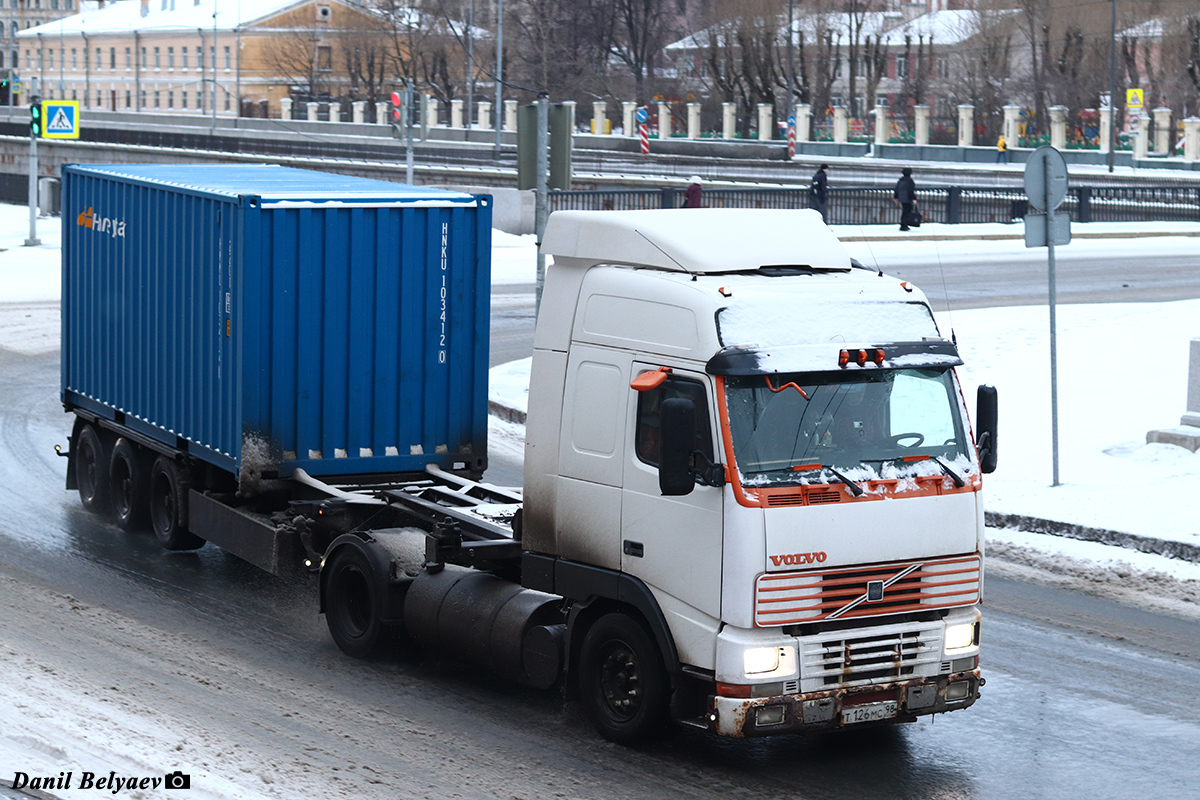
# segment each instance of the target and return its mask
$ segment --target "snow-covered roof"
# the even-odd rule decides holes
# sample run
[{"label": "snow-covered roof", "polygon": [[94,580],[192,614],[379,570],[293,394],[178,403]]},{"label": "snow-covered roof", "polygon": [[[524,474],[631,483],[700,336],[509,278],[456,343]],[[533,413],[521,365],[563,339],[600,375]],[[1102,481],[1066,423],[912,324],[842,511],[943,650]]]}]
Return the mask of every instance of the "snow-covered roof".
[{"label": "snow-covered roof", "polygon": [[707,209],[670,209],[642,211],[557,211],[549,217],[542,245],[544,254],[618,264],[632,264],[693,273],[721,273],[755,270],[763,266],[802,265],[820,268],[849,269],[851,265],[847,252],[815,210]]},{"label": "snow-covered roof", "polygon": [[[1019,12],[1012,10],[988,12],[963,9],[934,11],[916,17],[906,22],[894,12],[874,12],[863,15],[861,33],[863,38],[880,36],[887,46],[903,45],[905,36],[932,38],[937,45],[955,45],[967,40],[996,20]],[[802,34],[805,40],[811,42],[822,32],[832,32],[846,43],[850,33],[850,14],[811,14],[800,16],[793,21],[793,29],[797,38]],[[667,51],[683,51],[707,48],[714,39],[720,43],[723,32],[721,26],[712,26],[666,46]],[[787,42],[787,26],[785,21],[779,28],[777,36],[780,44]]]},{"label": "snow-covered roof", "polygon": [[142,33],[162,33],[215,28],[224,32],[248,25],[292,8],[304,5],[313,0],[202,0],[193,6],[192,0],[167,0],[168,7],[163,9],[163,0],[150,0],[147,14],[142,16],[141,0],[118,0],[101,8],[85,9],[80,13],[20,31],[18,38],[36,37],[40,33],[44,35],[77,34],[86,33],[90,36],[129,33],[135,31]]}]

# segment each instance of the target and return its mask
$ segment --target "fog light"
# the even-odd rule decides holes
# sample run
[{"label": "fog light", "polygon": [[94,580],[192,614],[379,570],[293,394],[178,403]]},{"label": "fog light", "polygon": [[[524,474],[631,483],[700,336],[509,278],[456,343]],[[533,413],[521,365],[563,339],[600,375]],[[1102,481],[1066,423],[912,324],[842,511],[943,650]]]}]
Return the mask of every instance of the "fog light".
[{"label": "fog light", "polygon": [[756,711],[755,721],[757,726],[764,726],[777,725],[782,723],[784,719],[784,707],[781,705],[771,705],[769,706],[759,707]]},{"label": "fog light", "polygon": [[963,681],[949,684],[946,689],[945,696],[947,701],[954,701],[966,699],[969,695],[970,689],[970,681]]}]

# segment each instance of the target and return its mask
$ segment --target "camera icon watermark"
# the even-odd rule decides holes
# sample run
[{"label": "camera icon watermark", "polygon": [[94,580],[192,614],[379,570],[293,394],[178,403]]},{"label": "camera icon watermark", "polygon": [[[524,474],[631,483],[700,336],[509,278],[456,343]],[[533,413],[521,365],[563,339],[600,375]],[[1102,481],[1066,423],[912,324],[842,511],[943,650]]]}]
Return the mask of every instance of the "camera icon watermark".
[{"label": "camera icon watermark", "polygon": [[191,789],[191,775],[183,773],[179,770],[164,775],[164,788],[169,789]]}]

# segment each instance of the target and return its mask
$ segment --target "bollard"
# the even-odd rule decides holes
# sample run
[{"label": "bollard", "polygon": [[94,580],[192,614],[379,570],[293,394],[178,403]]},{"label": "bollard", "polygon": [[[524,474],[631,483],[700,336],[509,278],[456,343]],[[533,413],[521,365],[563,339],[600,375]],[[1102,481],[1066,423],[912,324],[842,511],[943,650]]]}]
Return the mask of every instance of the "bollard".
[{"label": "bollard", "polygon": [[314,122],[319,121],[319,105],[315,102],[310,101],[306,105],[306,113],[307,121]]},{"label": "bollard", "polygon": [[1057,105],[1049,108],[1051,123],[1051,146],[1061,151],[1066,149],[1066,128],[1068,107]]},{"label": "bollard", "polygon": [[1003,134],[1009,149],[1016,148],[1019,144],[1020,128],[1020,118],[1021,106],[1014,104],[1008,104],[1003,107],[1004,122],[1003,123]]},{"label": "bollard", "polygon": [[450,128],[463,128],[464,102],[462,99],[453,99],[450,103]]},{"label": "bollard", "polygon": [[1100,108],[1100,127],[1099,146],[1100,152],[1108,153],[1112,148],[1112,144],[1110,136],[1112,116],[1112,110],[1111,106],[1105,106]]},{"label": "bollard", "polygon": [[1172,132],[1171,120],[1172,112],[1169,107],[1161,107],[1153,110],[1155,128],[1154,143],[1154,153],[1168,155],[1172,148],[1171,136]]},{"label": "bollard", "polygon": [[630,137],[634,137],[638,136],[638,128],[635,118],[637,106],[637,102],[626,101],[622,101],[622,111],[623,131],[625,136]]},{"label": "bollard", "polygon": [[480,101],[477,103],[478,127],[485,130],[490,130],[492,126],[491,115],[491,109],[492,103],[489,101]]},{"label": "bollard", "polygon": [[352,101],[352,120],[354,124],[365,124],[365,113],[366,101]]},{"label": "bollard", "polygon": [[280,119],[284,120],[288,120],[292,119],[293,100],[289,97],[285,97],[280,100]]},{"label": "bollard", "polygon": [[503,101],[504,109],[504,130],[515,131],[517,128],[518,101],[514,99],[506,99]]},{"label": "bollard", "polygon": [[1184,161],[1196,161],[1200,160],[1200,118],[1196,117],[1188,117],[1184,122]]},{"label": "bollard", "polygon": [[887,144],[889,137],[889,120],[886,107],[882,105],[876,105],[873,111],[874,117],[874,143],[877,145]]},{"label": "bollard", "polygon": [[796,138],[797,142],[808,142],[811,138],[811,117],[812,113],[810,104],[798,104],[795,106],[796,128]]},{"label": "bollard", "polygon": [[671,138],[672,130],[672,117],[669,104],[660,101],[657,105],[658,127],[658,139],[667,139]]},{"label": "bollard", "polygon": [[439,124],[439,101],[431,95],[428,99],[426,122],[427,127],[437,127]]}]

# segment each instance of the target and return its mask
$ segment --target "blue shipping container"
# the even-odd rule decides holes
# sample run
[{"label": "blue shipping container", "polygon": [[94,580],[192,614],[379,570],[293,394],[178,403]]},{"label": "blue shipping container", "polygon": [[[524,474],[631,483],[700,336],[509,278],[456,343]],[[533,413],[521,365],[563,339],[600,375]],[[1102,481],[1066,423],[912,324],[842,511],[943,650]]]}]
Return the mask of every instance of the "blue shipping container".
[{"label": "blue shipping container", "polygon": [[370,476],[418,472],[428,464],[477,473],[486,466],[491,224],[491,198],[267,165],[71,165],[63,168],[62,401],[97,414],[243,477],[261,472],[287,477],[298,467],[315,476]]}]

